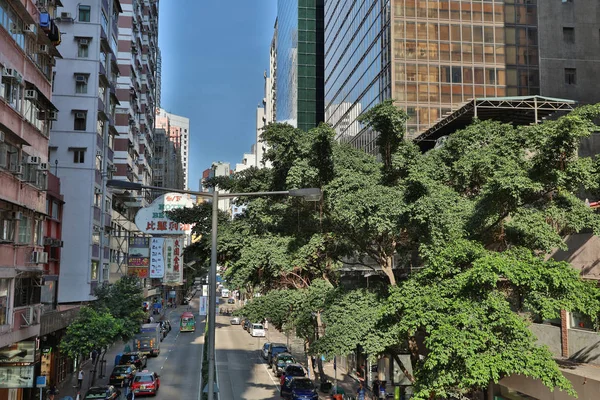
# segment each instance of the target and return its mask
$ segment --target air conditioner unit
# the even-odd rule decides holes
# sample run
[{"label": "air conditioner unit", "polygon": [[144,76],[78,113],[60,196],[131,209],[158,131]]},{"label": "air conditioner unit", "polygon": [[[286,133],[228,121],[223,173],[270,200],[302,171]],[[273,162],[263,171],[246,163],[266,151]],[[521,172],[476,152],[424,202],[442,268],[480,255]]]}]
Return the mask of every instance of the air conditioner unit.
[{"label": "air conditioner unit", "polygon": [[38,96],[38,92],[36,90],[32,89],[28,89],[26,90],[25,91],[25,99],[36,100],[37,100]]},{"label": "air conditioner unit", "polygon": [[13,34],[18,34],[22,33],[18,28],[17,24],[15,23],[10,23],[10,32]]},{"label": "air conditioner unit", "polygon": [[33,251],[32,254],[32,263],[38,264],[41,263],[47,263],[48,261],[48,254],[47,252],[37,251]]},{"label": "air conditioner unit", "polygon": [[78,43],[81,45],[88,45],[89,43],[89,39],[81,38],[78,41]]},{"label": "air conditioner unit", "polygon": [[20,211],[16,211],[9,213],[9,218],[13,220],[21,220],[23,216],[23,213]]},{"label": "air conditioner unit", "polygon": [[58,118],[58,112],[53,110],[52,111],[48,111],[47,115],[48,115],[47,119],[49,120],[56,121]]},{"label": "air conditioner unit", "polygon": [[96,156],[102,156],[103,154],[102,150],[96,150]]},{"label": "air conditioner unit", "polygon": [[64,241],[60,240],[56,242],[57,247],[63,247],[64,245]]},{"label": "air conditioner unit", "polygon": [[76,82],[88,83],[88,77],[84,75],[76,75]]},{"label": "air conditioner unit", "polygon": [[61,12],[60,17],[61,20],[68,20],[72,19],[72,14],[69,12]]},{"label": "air conditioner unit", "polygon": [[24,33],[29,34],[34,34],[36,33],[35,29],[36,25],[34,24],[28,24],[30,25],[25,25],[24,29]]},{"label": "air conditioner unit", "polygon": [[80,119],[85,119],[86,117],[86,113],[84,112],[76,112],[75,114],[75,118]]},{"label": "air conditioner unit", "polygon": [[47,113],[44,111],[38,111],[37,114],[37,119],[40,120],[45,120],[47,116]]},{"label": "air conditioner unit", "polygon": [[43,44],[40,44],[38,48],[38,53],[48,53],[49,49],[47,45]]},{"label": "air conditioner unit", "polygon": [[108,168],[109,170],[109,171],[113,172],[117,172],[117,166],[113,165]]},{"label": "air conditioner unit", "polygon": [[94,190],[95,194],[102,194],[102,189],[100,188],[95,188]]},{"label": "air conditioner unit", "polygon": [[44,246],[52,246],[54,243],[55,239],[49,237],[45,237],[44,240]]},{"label": "air conditioner unit", "polygon": [[5,133],[2,131],[0,131],[0,143],[3,143],[5,140]]},{"label": "air conditioner unit", "polygon": [[9,167],[9,171],[14,174],[17,175],[22,175],[23,173],[23,169],[22,165],[16,164],[11,164]]},{"label": "air conditioner unit", "polygon": [[26,164],[39,164],[40,162],[40,157],[34,156],[28,156]]},{"label": "air conditioner unit", "polygon": [[48,168],[48,163],[46,162],[42,162],[38,165],[37,169],[42,171],[46,171],[50,168]]},{"label": "air conditioner unit", "polygon": [[16,77],[17,73],[17,72],[15,69],[11,68],[4,68],[3,72],[3,76],[12,78]]}]

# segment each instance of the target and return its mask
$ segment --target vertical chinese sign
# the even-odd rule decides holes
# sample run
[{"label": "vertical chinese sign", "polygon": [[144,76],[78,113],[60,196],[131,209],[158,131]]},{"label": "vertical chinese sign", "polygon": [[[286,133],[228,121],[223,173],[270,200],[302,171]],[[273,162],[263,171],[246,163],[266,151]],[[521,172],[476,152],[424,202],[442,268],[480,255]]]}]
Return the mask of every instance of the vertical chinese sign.
[{"label": "vertical chinese sign", "polygon": [[183,238],[176,238],[174,239],[164,239],[165,259],[165,273],[163,281],[164,285],[177,286],[183,284]]},{"label": "vertical chinese sign", "polygon": [[165,271],[165,265],[163,252],[165,239],[161,238],[152,238],[150,248],[150,278],[163,278]]},{"label": "vertical chinese sign", "polygon": [[128,242],[129,246],[128,261],[128,275],[138,276],[140,278],[149,278],[150,250],[150,238],[146,237],[130,237]]}]

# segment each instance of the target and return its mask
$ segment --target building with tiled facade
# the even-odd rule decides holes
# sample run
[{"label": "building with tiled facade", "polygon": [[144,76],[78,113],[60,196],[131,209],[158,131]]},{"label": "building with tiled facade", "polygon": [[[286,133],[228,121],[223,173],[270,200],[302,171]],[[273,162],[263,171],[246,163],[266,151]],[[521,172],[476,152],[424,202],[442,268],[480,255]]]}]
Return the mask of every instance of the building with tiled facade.
[{"label": "building with tiled facade", "polygon": [[[188,118],[171,113],[159,108],[156,111],[156,129],[163,129],[168,138],[179,153],[179,157],[181,165],[181,170],[183,182],[183,188],[188,189],[189,171],[189,159],[190,137],[190,123]],[[173,182],[174,177],[168,179]],[[172,167],[171,171],[176,171]],[[165,187],[173,187],[171,186],[165,185]]]}]

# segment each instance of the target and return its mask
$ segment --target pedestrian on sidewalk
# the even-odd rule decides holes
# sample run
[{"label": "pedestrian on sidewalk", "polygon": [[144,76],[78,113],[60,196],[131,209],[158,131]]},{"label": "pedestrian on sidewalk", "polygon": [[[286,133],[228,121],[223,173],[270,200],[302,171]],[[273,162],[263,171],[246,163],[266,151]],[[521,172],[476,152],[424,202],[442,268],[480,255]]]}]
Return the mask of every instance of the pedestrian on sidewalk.
[{"label": "pedestrian on sidewalk", "polygon": [[362,382],[360,382],[359,387],[357,391],[357,400],[365,400],[366,398],[366,390],[364,387]]},{"label": "pedestrian on sidewalk", "polygon": [[95,361],[98,355],[98,351],[95,349],[94,348],[91,354],[92,362],[92,364],[95,364]]},{"label": "pedestrian on sidewalk", "polygon": [[84,373],[81,367],[79,368],[78,377],[78,389],[81,390],[84,377]]},{"label": "pedestrian on sidewalk", "polygon": [[54,399],[57,393],[58,395],[58,391],[55,385],[51,385],[47,393],[48,395],[48,399],[50,400],[54,400]]},{"label": "pedestrian on sidewalk", "polygon": [[75,400],[81,400],[81,396],[79,391],[78,390]]}]

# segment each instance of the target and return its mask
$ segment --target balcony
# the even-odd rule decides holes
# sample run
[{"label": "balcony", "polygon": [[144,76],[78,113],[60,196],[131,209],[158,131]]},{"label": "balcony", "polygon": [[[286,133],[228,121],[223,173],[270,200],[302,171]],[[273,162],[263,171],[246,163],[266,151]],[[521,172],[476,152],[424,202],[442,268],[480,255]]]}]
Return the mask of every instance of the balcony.
[{"label": "balcony", "polygon": [[40,328],[40,322],[42,310],[42,304],[36,304],[22,307],[16,307],[13,312],[12,325],[4,325],[0,326],[0,348],[7,346],[34,336],[39,336]]}]

